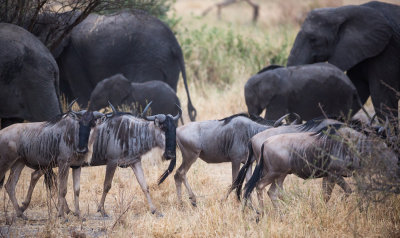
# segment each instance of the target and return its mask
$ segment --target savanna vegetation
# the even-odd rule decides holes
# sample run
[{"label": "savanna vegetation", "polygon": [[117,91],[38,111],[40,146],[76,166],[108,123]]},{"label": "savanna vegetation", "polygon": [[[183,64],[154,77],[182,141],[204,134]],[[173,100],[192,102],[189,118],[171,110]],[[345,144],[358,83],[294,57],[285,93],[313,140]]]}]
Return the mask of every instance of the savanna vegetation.
[{"label": "savanna vegetation", "polygon": [[[167,167],[167,162],[161,160],[161,151],[155,150],[144,157],[143,166],[154,204],[164,215],[161,219],[150,213],[144,196],[130,169],[118,168],[105,205],[110,217],[104,218],[96,211],[101,195],[105,173],[105,167],[86,168],[82,169],[80,200],[83,219],[79,219],[70,214],[67,221],[56,218],[55,196],[51,197],[41,178],[36,189],[30,206],[26,212],[29,221],[14,218],[11,204],[4,189],[0,192],[0,237],[173,237],[400,237],[400,201],[398,195],[377,193],[369,194],[368,199],[357,188],[367,178],[347,179],[355,192],[347,198],[337,185],[330,201],[326,204],[323,200],[321,192],[321,179],[303,180],[291,175],[285,180],[284,195],[279,211],[274,210],[265,191],[265,215],[257,224],[254,211],[242,207],[232,193],[227,201],[222,201],[231,182],[231,164],[208,164],[198,159],[188,173],[188,179],[197,197],[197,206],[193,208],[184,192],[184,204],[178,204],[173,176],[169,177],[162,185],[157,186],[157,180]],[[201,17],[202,11],[218,1],[210,0],[178,0],[165,2],[162,19],[172,27],[183,50],[192,100],[198,112],[197,120],[219,119],[237,113],[246,111],[242,87],[250,76],[269,64],[285,64],[293,42],[302,20],[309,10],[317,7],[340,6],[346,4],[359,4],[367,1],[355,0],[308,0],[304,1],[256,0],[260,5],[260,19],[255,25],[251,22],[252,10],[244,2],[235,4],[223,9],[221,19],[217,18],[215,9],[205,17]],[[17,197],[21,202],[28,189],[31,169],[24,169],[17,188]],[[181,80],[178,87],[178,95],[183,106],[188,103]],[[72,209],[72,179],[69,175],[67,200]],[[177,167],[181,160],[179,149]],[[184,111],[185,122],[190,121]]]}]

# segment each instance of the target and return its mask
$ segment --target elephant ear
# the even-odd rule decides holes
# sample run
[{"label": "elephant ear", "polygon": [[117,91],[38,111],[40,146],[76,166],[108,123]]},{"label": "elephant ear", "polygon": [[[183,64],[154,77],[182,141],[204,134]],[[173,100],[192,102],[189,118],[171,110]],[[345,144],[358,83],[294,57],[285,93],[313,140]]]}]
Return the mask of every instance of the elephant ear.
[{"label": "elephant ear", "polygon": [[124,103],[124,99],[125,99],[130,95],[132,91],[131,82],[121,74],[117,74],[110,78],[112,83],[109,94],[110,96],[110,100],[113,104],[120,105]]},{"label": "elephant ear", "polygon": [[393,33],[393,32],[386,19],[377,11],[368,7],[358,6],[347,6],[342,8],[339,14],[343,14],[343,21],[339,27],[338,32],[338,36],[336,46],[331,57],[328,60],[328,62],[338,67],[344,71],[348,70],[360,62],[368,58],[374,57],[384,50],[390,39]]}]

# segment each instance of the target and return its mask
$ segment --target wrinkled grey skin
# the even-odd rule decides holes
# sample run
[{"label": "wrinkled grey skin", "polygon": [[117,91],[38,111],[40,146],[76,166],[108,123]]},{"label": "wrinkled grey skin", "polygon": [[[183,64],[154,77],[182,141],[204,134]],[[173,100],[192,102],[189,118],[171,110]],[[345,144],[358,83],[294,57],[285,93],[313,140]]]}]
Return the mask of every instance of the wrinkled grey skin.
[{"label": "wrinkled grey skin", "polygon": [[107,16],[103,15],[91,14],[73,29],[61,54],[56,58],[60,69],[60,89],[69,98],[78,98],[79,105],[86,105],[96,84],[105,78],[120,73],[132,82],[144,82],[152,80],[158,80],[166,83],[176,92],[180,72],[181,72],[188,97],[188,107],[191,120],[195,120],[196,112],[191,102],[187,85],[183,55],[179,43],[170,29],[158,19],[140,11],[129,12],[124,11],[119,13]]},{"label": "wrinkled grey skin", "polygon": [[[381,108],[381,104],[393,109],[392,113],[397,119],[397,104],[398,98],[395,91],[400,92],[400,6],[378,2],[370,2],[359,6],[346,6],[342,7],[317,9],[310,12],[304,22],[297,36],[288,60],[288,66],[308,64],[327,61],[345,71],[357,89],[363,104],[370,95],[378,117],[383,118]],[[356,111],[361,107],[354,103],[352,111]],[[390,89],[381,83],[381,80],[395,90]]]},{"label": "wrinkled grey skin", "polygon": [[[113,106],[134,105],[140,113],[142,109],[144,109],[148,102],[152,102],[151,109],[151,114],[168,114],[175,115],[180,112],[176,106],[180,106],[180,102],[175,92],[169,85],[161,81],[151,81],[140,83],[131,82],[120,73],[109,78],[107,78],[99,82],[94,89],[90,97],[90,101],[89,110],[99,110],[102,108],[109,106],[108,101],[111,102]],[[181,119],[183,124],[182,117]]]},{"label": "wrinkled grey skin", "polygon": [[249,114],[254,114],[258,115],[266,108],[265,119],[274,120],[287,113],[296,113],[300,115],[303,120],[309,120],[323,115],[319,103],[326,114],[327,115],[347,115],[357,97],[357,92],[354,86],[345,74],[341,70],[334,66],[327,63],[316,63],[318,64],[289,67],[269,68],[251,77],[245,85],[245,99]]},{"label": "wrinkled grey skin", "polygon": [[4,23],[0,23],[0,118],[2,118],[2,128],[6,127],[14,122],[22,122],[23,120],[34,121],[42,121],[47,120],[61,113],[58,95],[59,75],[58,67],[53,57],[47,48],[33,35],[24,29],[15,25]]}]

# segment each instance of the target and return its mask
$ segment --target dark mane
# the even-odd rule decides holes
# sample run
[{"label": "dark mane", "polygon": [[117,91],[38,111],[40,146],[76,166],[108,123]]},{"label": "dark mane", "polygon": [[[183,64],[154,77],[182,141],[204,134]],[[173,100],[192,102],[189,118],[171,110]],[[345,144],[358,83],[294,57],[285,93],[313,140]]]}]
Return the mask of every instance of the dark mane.
[{"label": "dark mane", "polygon": [[337,123],[338,124],[333,124],[326,126],[322,128],[318,131],[310,135],[313,136],[318,136],[316,137],[320,138],[324,136],[331,135],[335,135],[340,128],[344,126],[345,125],[341,124]]},{"label": "dark mane", "polygon": [[239,114],[235,114],[228,117],[226,117],[222,119],[221,119],[217,121],[222,121],[224,122],[223,126],[224,125],[228,124],[231,120],[237,117],[241,116],[251,119],[249,115],[246,113],[237,113]]},{"label": "dark mane", "polygon": [[274,126],[275,122],[274,120],[270,120],[264,119],[264,118],[254,114],[250,114],[250,118],[251,120],[260,124],[266,125],[269,126]]},{"label": "dark mane", "polygon": [[326,117],[324,116],[320,116],[307,121],[306,123],[299,125],[299,127],[300,131],[304,132],[309,131],[314,128],[318,126],[326,119],[332,119],[336,120],[339,118],[335,116],[330,116]]},{"label": "dark mane", "polygon": [[283,66],[277,65],[272,64],[274,65],[270,65],[266,67],[265,67],[258,72],[256,73],[259,74],[260,74],[266,71],[273,70],[279,68],[283,68]]},{"label": "dark mane", "polygon": [[66,113],[59,114],[53,117],[46,121],[45,125],[48,126],[54,125],[55,124],[61,120],[64,116],[68,114],[68,112]]}]

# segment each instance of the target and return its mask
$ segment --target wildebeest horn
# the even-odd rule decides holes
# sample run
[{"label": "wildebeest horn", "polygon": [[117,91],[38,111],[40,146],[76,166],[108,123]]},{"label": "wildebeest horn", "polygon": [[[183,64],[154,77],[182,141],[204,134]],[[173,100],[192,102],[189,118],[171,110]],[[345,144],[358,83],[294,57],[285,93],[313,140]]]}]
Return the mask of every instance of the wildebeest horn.
[{"label": "wildebeest horn", "polygon": [[97,111],[94,111],[93,114],[95,118],[96,119],[104,116],[104,114]]},{"label": "wildebeest horn", "polygon": [[289,115],[291,114],[289,113],[287,114],[286,114],[280,118],[275,122],[273,126],[276,127],[280,126],[281,125],[283,120]]},{"label": "wildebeest horn", "polygon": [[142,112],[141,115],[142,118],[145,118],[147,112],[149,108],[152,103],[152,101],[150,101],[146,106]]},{"label": "wildebeest horn", "polygon": [[82,116],[87,110],[82,110],[78,112],[75,112],[75,114]]},{"label": "wildebeest horn", "polygon": [[369,123],[369,126],[372,126],[372,124],[374,121],[377,114],[375,113],[372,117]]},{"label": "wildebeest horn", "polygon": [[79,99],[77,98],[73,100],[68,106],[67,110],[69,113],[72,109],[73,104]]},{"label": "wildebeest horn", "polygon": [[290,124],[292,125],[296,125],[301,123],[302,121],[302,120],[299,114],[295,113],[292,113],[292,115],[293,115],[297,118]]},{"label": "wildebeest horn", "polygon": [[108,101],[109,105],[111,108],[113,112],[113,114],[117,114],[117,110],[115,108],[111,103],[112,102]]},{"label": "wildebeest horn", "polygon": [[174,119],[172,120],[176,121],[181,117],[182,113],[182,109],[176,104],[175,105],[177,106],[178,110],[178,114],[172,118]]}]

